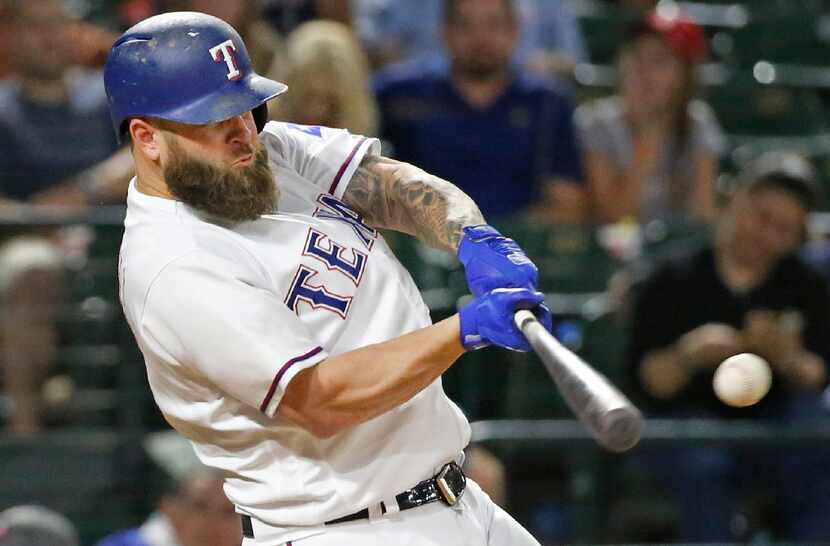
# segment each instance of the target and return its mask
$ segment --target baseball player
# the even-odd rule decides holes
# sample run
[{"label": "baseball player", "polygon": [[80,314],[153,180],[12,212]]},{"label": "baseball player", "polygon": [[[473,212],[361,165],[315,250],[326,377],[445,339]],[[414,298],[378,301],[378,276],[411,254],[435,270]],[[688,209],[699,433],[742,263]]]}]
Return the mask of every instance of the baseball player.
[{"label": "baseball player", "polygon": [[[530,308],[550,327],[550,314],[536,288],[537,270],[517,245],[486,224],[474,203],[454,186],[415,167],[379,156],[379,142],[332,128],[266,122],[266,102],[286,91],[285,85],[255,75],[241,37],[227,23],[202,13],[166,13],[138,23],[114,43],[104,72],[115,131],[131,143],[137,175],[130,185],[119,271],[122,306],[146,361],[148,377],[156,402],[170,424],[191,441],[200,460],[225,474],[225,491],[241,516],[245,545],[530,545],[539,543],[460,472],[459,463],[471,433],[464,415],[443,393],[440,376],[464,351],[488,345],[527,351],[528,345],[511,320],[515,309]],[[460,256],[474,299],[456,315],[433,325],[414,283],[387,246],[377,228],[397,229]]]}]

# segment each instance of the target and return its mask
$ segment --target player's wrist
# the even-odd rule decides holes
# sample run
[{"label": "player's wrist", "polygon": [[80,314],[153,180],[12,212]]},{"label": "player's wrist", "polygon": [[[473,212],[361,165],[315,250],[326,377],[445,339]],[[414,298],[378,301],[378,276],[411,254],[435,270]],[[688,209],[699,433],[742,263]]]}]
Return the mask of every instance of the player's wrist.
[{"label": "player's wrist", "polygon": [[476,350],[490,345],[483,337],[479,331],[478,324],[477,310],[476,308],[477,300],[475,300],[459,310],[459,326],[460,340],[462,345],[466,351]]}]

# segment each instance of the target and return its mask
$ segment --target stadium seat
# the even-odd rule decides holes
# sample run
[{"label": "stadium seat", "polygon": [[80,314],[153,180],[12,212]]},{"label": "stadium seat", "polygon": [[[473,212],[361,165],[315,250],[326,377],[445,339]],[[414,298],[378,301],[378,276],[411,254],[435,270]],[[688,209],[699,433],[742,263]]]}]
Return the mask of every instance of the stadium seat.
[{"label": "stadium seat", "polygon": [[825,65],[830,47],[814,13],[805,10],[780,13],[770,13],[751,18],[749,24],[727,34],[731,40],[731,53],[726,59],[739,66],[750,67],[760,60],[821,66]]},{"label": "stadium seat", "polygon": [[713,107],[724,130],[728,135],[777,136],[808,135],[818,134],[826,128],[825,112],[819,95],[814,89],[790,87],[780,85],[765,85],[759,82],[753,74],[748,72],[740,72],[730,77],[724,84],[710,87],[707,92],[707,101]]},{"label": "stadium seat", "polygon": [[610,63],[614,60],[623,32],[626,20],[623,12],[614,6],[606,5],[599,9],[590,10],[580,14],[578,20],[588,51],[588,58],[593,63]]},{"label": "stadium seat", "polygon": [[499,230],[508,234],[518,242],[539,268],[539,284],[541,291],[570,294],[577,293],[601,292],[606,289],[608,281],[619,264],[599,245],[595,233],[589,228],[583,226],[551,225],[541,224],[530,219],[521,217],[497,223]]},{"label": "stadium seat", "polygon": [[0,473],[0,510],[18,504],[42,504],[63,513],[77,525],[83,544],[90,544],[112,530],[138,523],[135,515],[143,512],[144,494],[141,490],[141,480],[137,474],[140,463],[131,453],[140,453],[140,449],[130,444],[129,439],[110,433],[81,430],[66,430],[31,439],[0,436],[0,459],[3,463]]}]

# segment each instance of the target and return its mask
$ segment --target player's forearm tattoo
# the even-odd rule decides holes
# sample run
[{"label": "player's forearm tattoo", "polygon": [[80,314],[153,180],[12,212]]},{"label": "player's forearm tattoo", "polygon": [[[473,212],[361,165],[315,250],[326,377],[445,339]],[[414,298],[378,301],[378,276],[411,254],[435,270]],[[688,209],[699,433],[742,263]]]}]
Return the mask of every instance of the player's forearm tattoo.
[{"label": "player's forearm tattoo", "polygon": [[368,223],[376,227],[398,230],[414,235],[429,246],[455,252],[462,237],[464,227],[486,223],[480,211],[472,199],[454,185],[438,177],[431,175],[412,165],[380,156],[368,155],[362,161],[351,181],[344,196],[345,202],[365,217]]}]

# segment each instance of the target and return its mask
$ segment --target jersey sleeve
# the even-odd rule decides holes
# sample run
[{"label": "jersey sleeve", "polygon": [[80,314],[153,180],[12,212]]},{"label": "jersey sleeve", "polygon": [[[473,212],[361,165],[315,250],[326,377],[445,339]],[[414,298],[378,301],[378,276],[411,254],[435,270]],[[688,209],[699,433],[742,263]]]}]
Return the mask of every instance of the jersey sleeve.
[{"label": "jersey sleeve", "polygon": [[243,267],[201,252],[193,252],[172,262],[155,279],[148,294],[140,324],[145,338],[161,360],[177,367],[186,378],[191,374],[204,378],[228,395],[273,417],[288,385],[297,373],[324,360],[328,355],[313,338],[295,314],[273,293],[257,286],[253,275]]},{"label": "jersey sleeve", "polygon": [[351,134],[347,130],[318,126],[311,126],[280,122],[269,122],[263,131],[264,139],[272,156],[276,154],[280,160],[307,180],[338,198],[342,198],[348,184],[364,156],[368,153],[380,154],[380,143],[377,139]]}]

